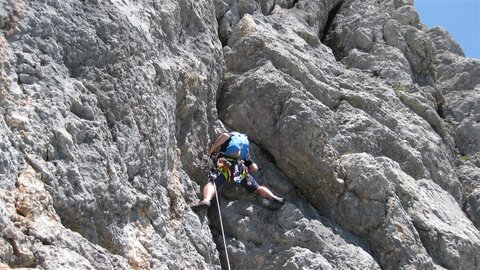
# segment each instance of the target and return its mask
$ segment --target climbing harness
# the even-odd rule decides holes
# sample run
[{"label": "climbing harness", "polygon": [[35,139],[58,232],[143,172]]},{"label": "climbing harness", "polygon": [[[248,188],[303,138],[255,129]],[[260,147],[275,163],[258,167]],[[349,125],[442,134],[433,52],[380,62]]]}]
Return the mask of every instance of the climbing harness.
[{"label": "climbing harness", "polygon": [[234,181],[238,184],[240,184],[242,180],[246,178],[247,176],[247,171],[243,160],[238,161],[235,159],[227,157],[220,157],[216,159],[216,170],[222,174],[226,180],[227,181]]},{"label": "climbing harness", "polygon": [[222,219],[221,211],[220,206],[220,202],[219,200],[217,187],[214,181],[213,184],[215,188],[215,194],[217,203],[217,207],[219,216],[220,223],[222,235],[224,246],[227,263],[228,269],[231,270],[228,253],[227,247],[224,230]]}]

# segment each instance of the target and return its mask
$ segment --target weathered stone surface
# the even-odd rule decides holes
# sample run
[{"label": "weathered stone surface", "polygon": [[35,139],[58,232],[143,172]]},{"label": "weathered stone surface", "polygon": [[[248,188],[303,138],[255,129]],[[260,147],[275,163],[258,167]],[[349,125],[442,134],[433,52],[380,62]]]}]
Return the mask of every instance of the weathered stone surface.
[{"label": "weathered stone surface", "polygon": [[[390,249],[405,249],[406,261],[402,258],[394,268],[404,267],[404,263],[425,265],[421,268],[431,268],[429,260],[423,261],[430,255],[436,264],[450,268],[458,267],[467,269],[476,267],[477,253],[480,247],[478,242],[479,236],[478,232],[462,211],[457,202],[437,185],[430,181],[422,180],[415,180],[403,174],[397,165],[387,158],[373,158],[364,154],[346,156],[340,160],[340,177],[344,178],[347,186],[347,192],[340,201],[339,214],[344,216],[343,221],[353,215],[349,213],[355,208],[360,218],[344,225],[350,226],[352,231],[359,231],[359,235],[366,234],[368,239],[391,239],[402,238],[401,243],[395,243],[390,246],[388,241],[381,244],[381,248]],[[451,243],[456,243],[457,250],[450,250]],[[381,258],[386,261],[393,258]]]},{"label": "weathered stone surface", "polygon": [[[478,232],[459,207],[465,197],[464,189],[454,172],[456,164],[455,145],[450,126],[438,114],[445,102],[439,86],[428,87],[415,84],[433,81],[434,44],[427,39],[428,47],[422,47],[420,39],[426,36],[410,8],[396,8],[390,13],[380,13],[383,17],[397,20],[401,38],[396,48],[377,38],[375,44],[368,45],[369,34],[352,33],[356,38],[342,32],[330,32],[326,42],[333,42],[337,58],[346,52],[342,62],[346,64],[353,51],[365,55],[364,70],[378,66],[380,70],[404,67],[406,76],[396,77],[374,73],[370,77],[354,69],[348,70],[334,62],[332,52],[322,44],[310,44],[298,34],[298,28],[304,33],[314,30],[297,19],[298,10],[284,10],[269,16],[245,16],[238,24],[224,50],[228,72],[219,105],[220,116],[229,126],[246,131],[258,143],[272,154],[276,163],[316,208],[369,243],[380,260],[382,267],[393,269],[414,267],[429,268],[445,266],[452,267],[478,267],[469,258],[478,251]],[[470,225],[451,234],[439,229],[445,226],[439,223],[429,224],[428,229],[419,225],[434,217],[417,217],[415,213],[409,211],[408,203],[421,195],[422,188],[409,189],[407,199],[390,181],[398,173],[429,184],[424,188],[436,195],[423,200],[449,201],[449,207],[440,210],[451,220],[460,219]],[[401,169],[389,169],[385,176],[374,161],[361,163],[353,170],[362,180],[352,186],[335,167],[338,162],[352,153],[365,153],[397,162]],[[383,7],[353,1],[343,3],[332,27],[351,32],[355,27],[341,27],[359,16],[357,10],[373,11]],[[458,255],[456,250],[437,248],[439,239],[447,239],[448,243],[461,243],[464,255],[460,260],[452,260]],[[397,59],[386,65],[383,61],[388,52],[399,51]],[[373,172],[380,174],[376,183],[364,169],[373,166]],[[439,231],[439,236],[433,239],[424,236],[432,231]],[[289,28],[269,26],[287,24]],[[410,242],[398,234],[407,234]],[[400,243],[386,239],[404,239]],[[455,229],[455,224],[447,222],[448,226]],[[373,22],[381,26],[381,20]],[[375,65],[375,59],[383,59]],[[393,42],[393,36],[386,37]],[[433,183],[440,185],[447,193]],[[452,265],[447,260],[456,261]],[[368,20],[369,16],[360,16]],[[426,58],[426,49],[430,56]]]},{"label": "weathered stone surface", "polygon": [[[396,80],[400,83],[407,84],[413,81],[423,84],[433,82],[432,68],[435,55],[435,50],[432,42],[428,37],[415,9],[411,5],[410,1],[363,1],[352,0],[343,1],[326,39],[326,44],[333,48],[337,58],[344,59],[346,64],[367,71],[388,81]],[[358,42],[360,33],[367,31],[361,29],[369,29],[368,39],[373,43],[366,47],[363,42]],[[356,62],[364,62],[367,55],[358,54],[356,48],[368,53],[368,62],[362,64]],[[370,52],[376,48],[382,48],[384,52]],[[387,62],[384,64],[376,64],[376,62]]]},{"label": "weathered stone surface", "polygon": [[[420,21],[411,0],[309,0],[122,1],[112,0],[66,1],[24,1],[0,0],[0,171],[0,268],[90,269],[226,269],[225,249],[229,252],[232,269],[479,269],[480,256],[480,156],[479,125],[480,61],[463,57],[463,51],[443,28],[428,29]],[[228,128],[246,132],[252,141],[253,157],[262,169],[254,175],[257,181],[288,200],[278,211],[268,210],[259,197],[224,185],[220,198],[227,244],[223,245],[216,206],[194,214],[187,205],[196,200],[210,164],[206,151],[216,136]]]},{"label": "weathered stone surface", "polygon": [[[55,215],[57,219],[53,221],[42,219],[31,225],[13,224],[4,238],[5,254],[1,260],[12,266],[37,266],[57,270],[63,264],[76,268],[114,269],[219,268],[219,259],[209,228],[190,211],[185,200],[195,196],[196,185],[184,170],[189,170],[193,178],[196,172],[191,169],[201,163],[209,137],[210,128],[215,120],[215,97],[223,69],[220,43],[217,38],[214,8],[209,2],[187,1],[122,2],[114,1],[33,1],[27,2],[3,1],[1,10],[9,12],[10,23],[5,25],[1,36],[2,68],[2,110],[2,132],[6,139],[2,143],[2,194],[12,197],[20,188],[19,172],[33,169],[39,173],[50,199],[42,201],[42,206],[51,210],[43,216]],[[14,220],[30,214],[36,204],[27,202],[23,205],[13,203],[5,206]],[[43,196],[34,191],[32,197]]]},{"label": "weathered stone surface", "polygon": [[441,113],[451,125],[456,146],[461,162],[456,171],[459,178],[465,188],[466,200],[463,208],[478,229],[480,227],[479,189],[480,185],[480,140],[478,134],[480,134],[480,126],[478,123],[480,119],[480,107],[478,104],[480,100],[480,80],[478,79],[480,72],[480,60],[464,58],[462,51],[449,35],[440,29],[434,29],[430,33],[437,49],[437,60],[435,63],[439,87],[440,91],[444,94],[445,104],[442,108]]},{"label": "weathered stone surface", "polygon": [[215,0],[215,5],[216,17],[218,21],[218,35],[223,44],[226,44],[235,26],[244,15],[248,14],[261,13],[265,15],[269,15],[274,11],[274,7],[291,8],[296,1],[292,0],[267,0],[263,1],[257,0]]},{"label": "weathered stone surface", "polygon": [[428,34],[430,38],[434,44],[435,49],[437,53],[438,54],[442,53],[442,51],[452,52],[453,53],[461,56],[465,56],[464,55],[462,48],[457,44],[446,30],[440,27],[436,26],[427,31]]},{"label": "weathered stone surface", "polygon": [[[295,195],[294,187],[287,181],[285,176],[255,147],[253,157],[261,169],[255,176],[260,184],[268,187],[287,199],[287,203],[277,211],[273,211],[262,206],[261,199],[253,195],[240,191],[233,192],[229,191],[224,192],[225,199],[221,199],[221,205],[224,226],[227,233],[227,242],[230,258],[234,267],[240,269],[319,269],[373,269],[381,268],[372,256],[369,249],[365,243],[336,224],[321,216],[317,212],[308,202]],[[216,209],[211,209],[212,224],[217,234],[221,233]],[[220,235],[217,240],[218,246],[224,246]]]}]

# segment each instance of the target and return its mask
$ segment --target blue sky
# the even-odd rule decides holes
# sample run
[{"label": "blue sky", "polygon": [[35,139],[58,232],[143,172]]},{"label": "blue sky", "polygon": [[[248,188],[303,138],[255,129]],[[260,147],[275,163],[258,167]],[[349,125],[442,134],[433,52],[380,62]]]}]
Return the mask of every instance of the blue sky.
[{"label": "blue sky", "polygon": [[480,0],[414,0],[414,5],[420,16],[420,20],[429,27],[438,26],[446,29],[463,50],[467,57],[480,59]]}]

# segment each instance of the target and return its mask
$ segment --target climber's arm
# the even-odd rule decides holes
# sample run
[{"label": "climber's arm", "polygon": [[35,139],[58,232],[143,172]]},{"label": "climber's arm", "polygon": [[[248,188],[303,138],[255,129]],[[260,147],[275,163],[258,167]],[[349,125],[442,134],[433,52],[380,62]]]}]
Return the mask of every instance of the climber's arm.
[{"label": "climber's arm", "polygon": [[208,153],[209,157],[210,156],[214,153],[215,153],[218,148],[230,138],[230,135],[227,133],[225,132],[220,134],[214,143],[211,147]]}]

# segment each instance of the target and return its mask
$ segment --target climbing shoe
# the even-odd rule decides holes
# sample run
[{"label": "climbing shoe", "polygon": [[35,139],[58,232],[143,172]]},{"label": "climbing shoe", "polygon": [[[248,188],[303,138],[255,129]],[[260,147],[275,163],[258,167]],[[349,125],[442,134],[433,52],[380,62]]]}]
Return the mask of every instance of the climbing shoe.
[{"label": "climbing shoe", "polygon": [[274,200],[272,201],[280,205],[283,205],[285,201],[285,199],[280,197],[278,197],[276,198],[271,199]]},{"label": "climbing shoe", "polygon": [[271,210],[277,210],[281,208],[281,204],[277,203],[273,200],[261,199],[260,201],[262,206],[267,208]]},{"label": "climbing shoe", "polygon": [[190,206],[190,208],[194,211],[199,211],[203,209],[208,209],[210,207],[211,203],[210,201],[201,201],[195,204]]}]

